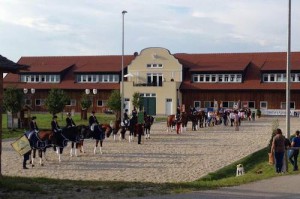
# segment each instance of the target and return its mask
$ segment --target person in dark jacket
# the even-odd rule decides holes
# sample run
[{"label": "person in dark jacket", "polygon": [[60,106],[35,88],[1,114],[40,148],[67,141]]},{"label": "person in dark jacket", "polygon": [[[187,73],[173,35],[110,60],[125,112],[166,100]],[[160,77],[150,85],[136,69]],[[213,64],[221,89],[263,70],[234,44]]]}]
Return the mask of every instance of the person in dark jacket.
[{"label": "person in dark jacket", "polygon": [[67,128],[76,126],[76,125],[72,118],[70,113],[67,113],[66,124],[66,126]]},{"label": "person in dark jacket", "polygon": [[95,115],[95,111],[92,111],[92,113],[90,117],[89,118],[89,125],[92,131],[94,131],[94,127],[95,125],[99,125],[99,123]]},{"label": "person in dark jacket", "polygon": [[36,122],[36,116],[33,116],[31,119],[30,123],[29,127],[30,125],[30,132],[34,132],[32,131],[37,132],[39,131],[39,129]]},{"label": "person in dark jacket", "polygon": [[55,114],[52,119],[53,119],[51,123],[51,126],[52,130],[54,133],[61,132],[61,129],[57,121],[57,117]]}]

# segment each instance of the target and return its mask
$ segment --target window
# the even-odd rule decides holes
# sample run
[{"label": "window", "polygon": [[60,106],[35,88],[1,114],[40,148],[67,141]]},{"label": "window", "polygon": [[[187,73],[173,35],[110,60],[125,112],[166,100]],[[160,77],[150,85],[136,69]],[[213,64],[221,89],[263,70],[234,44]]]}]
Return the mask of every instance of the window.
[{"label": "window", "polygon": [[106,104],[104,100],[97,100],[97,106],[100,107],[105,106],[105,104]]},{"label": "window", "polygon": [[200,108],[201,106],[201,101],[194,101],[194,107],[196,108]]},{"label": "window", "polygon": [[212,101],[206,101],[205,100],[204,105],[205,108],[209,108],[214,107],[214,102]]},{"label": "window", "polygon": [[[280,105],[281,109],[286,109],[286,102],[281,102],[281,107]],[[295,102],[290,102],[290,109],[295,109]]]},{"label": "window", "polygon": [[264,74],[263,77],[263,82],[268,82],[268,74]]},{"label": "window", "polygon": [[233,83],[238,82],[242,82],[242,75],[240,74],[194,74],[192,77],[192,81],[195,82],[224,82],[228,83],[229,82]]},{"label": "window", "polygon": [[163,64],[159,64],[153,63],[155,64],[147,64],[146,67],[149,68],[162,68],[163,66]]},{"label": "window", "polygon": [[163,79],[163,75],[160,73],[148,73],[147,76],[147,84],[153,86],[162,86]]},{"label": "window", "polygon": [[267,109],[268,108],[268,104],[267,101],[260,101],[260,109]]},{"label": "window", "polygon": [[222,107],[227,108],[229,107],[229,102],[227,101],[223,101],[222,103]]},{"label": "window", "polygon": [[199,76],[198,75],[194,75],[193,78],[193,82],[199,82]]},{"label": "window", "polygon": [[76,106],[76,99],[71,99],[67,102],[66,106]]},{"label": "window", "polygon": [[248,108],[255,108],[255,102],[253,101],[249,101],[248,104]]},{"label": "window", "polygon": [[35,105],[38,106],[43,106],[44,104],[44,100],[42,99],[36,99],[35,101]]}]

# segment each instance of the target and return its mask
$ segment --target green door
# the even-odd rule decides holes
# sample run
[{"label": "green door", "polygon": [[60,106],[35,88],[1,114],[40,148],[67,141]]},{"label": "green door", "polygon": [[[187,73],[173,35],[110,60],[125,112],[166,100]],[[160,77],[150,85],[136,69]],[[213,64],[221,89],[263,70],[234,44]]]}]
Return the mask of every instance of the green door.
[{"label": "green door", "polygon": [[149,115],[156,115],[156,98],[154,97],[143,97],[145,98],[141,98],[143,99],[143,103],[144,111],[147,111],[145,112]]}]

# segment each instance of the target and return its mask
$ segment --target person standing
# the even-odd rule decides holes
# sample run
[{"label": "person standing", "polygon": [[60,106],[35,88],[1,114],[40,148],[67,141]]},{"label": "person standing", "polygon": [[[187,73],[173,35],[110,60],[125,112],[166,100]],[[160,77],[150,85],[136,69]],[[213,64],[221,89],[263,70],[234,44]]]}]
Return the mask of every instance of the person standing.
[{"label": "person standing", "polygon": [[67,113],[66,124],[66,126],[67,128],[76,126],[76,125],[72,118],[70,113]]},{"label": "person standing", "polygon": [[[299,149],[292,149],[290,156],[289,154],[289,159],[291,163],[293,166],[293,171],[298,171],[297,159],[299,154]],[[298,130],[295,132],[295,136],[292,138],[291,143],[291,147],[300,147],[300,135],[299,137],[300,131]]]},{"label": "person standing", "polygon": [[271,153],[274,154],[275,160],[275,168],[277,173],[281,173],[282,171],[283,164],[283,160],[285,149],[285,138],[282,134],[281,128],[280,130],[279,128],[274,131],[276,131],[276,135],[273,138],[271,150]]}]

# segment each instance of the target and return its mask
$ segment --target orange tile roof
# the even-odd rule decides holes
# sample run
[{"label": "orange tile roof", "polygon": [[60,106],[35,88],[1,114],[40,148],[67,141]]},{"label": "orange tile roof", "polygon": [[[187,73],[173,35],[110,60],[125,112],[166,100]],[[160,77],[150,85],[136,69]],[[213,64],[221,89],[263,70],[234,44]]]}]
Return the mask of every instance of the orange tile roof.
[{"label": "orange tile roof", "polygon": [[[179,53],[174,55],[186,70],[188,75],[185,76],[180,89],[197,89],[201,90],[210,89],[214,90],[221,89],[227,90],[232,89],[238,89],[242,90],[249,89],[256,89],[260,90],[267,89],[285,89],[285,83],[261,83],[261,72],[268,71],[283,71],[286,67],[286,52],[263,52],[261,53],[226,53],[204,54],[191,54]],[[53,87],[57,87],[64,89],[91,89],[95,88],[100,89],[119,89],[119,83],[75,83],[75,77],[76,73],[121,73],[121,55],[111,55],[109,56],[73,56],[51,57],[22,57],[18,63],[28,65],[31,73],[38,73],[47,72],[60,73],[65,70],[66,72],[61,80],[61,84],[45,83],[19,83],[19,74],[8,74],[4,79],[4,86],[16,84],[21,88],[25,87],[40,89],[47,89]],[[244,72],[245,75],[243,83],[192,83],[190,73],[206,73],[210,72],[215,73],[230,72],[235,71]],[[294,52],[291,54],[292,64],[292,70],[300,70],[300,52]],[[128,66],[135,57],[132,55],[124,55],[124,69]],[[292,83],[291,89],[300,89],[300,83]]]}]

